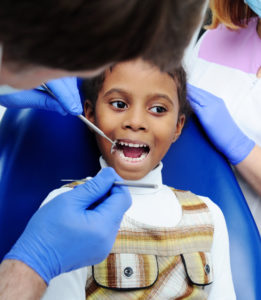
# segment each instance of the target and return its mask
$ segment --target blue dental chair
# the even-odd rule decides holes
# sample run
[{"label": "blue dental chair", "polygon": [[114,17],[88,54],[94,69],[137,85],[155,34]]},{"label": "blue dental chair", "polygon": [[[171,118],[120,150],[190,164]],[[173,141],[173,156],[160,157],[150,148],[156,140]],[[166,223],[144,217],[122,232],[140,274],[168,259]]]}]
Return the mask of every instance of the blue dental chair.
[{"label": "blue dental chair", "polygon": [[[21,110],[7,109],[0,126],[0,261],[22,232],[31,216],[37,209],[49,192],[63,184],[60,180],[66,178],[80,178],[90,175],[95,175],[99,169],[98,161],[99,153],[92,135],[85,126],[78,118],[70,116],[63,117],[56,113],[27,109]],[[242,300],[256,300],[261,299],[261,240],[254,221],[231,169],[225,159],[214,149],[205,136],[196,118],[192,116],[185,128],[179,140],[172,146],[164,160],[163,179],[165,183],[180,189],[188,189],[198,194],[209,197],[221,207],[226,219],[230,241],[231,262],[232,272],[237,299]]]}]

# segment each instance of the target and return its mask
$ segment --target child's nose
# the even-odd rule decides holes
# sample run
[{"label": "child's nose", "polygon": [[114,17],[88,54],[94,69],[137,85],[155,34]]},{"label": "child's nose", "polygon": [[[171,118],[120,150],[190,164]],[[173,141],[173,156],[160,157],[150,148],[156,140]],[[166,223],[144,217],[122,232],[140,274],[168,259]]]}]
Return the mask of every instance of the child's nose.
[{"label": "child's nose", "polygon": [[128,114],[123,122],[123,126],[125,129],[129,129],[135,131],[147,131],[148,127],[144,114],[141,112],[137,110],[133,110],[133,111],[128,113]]}]

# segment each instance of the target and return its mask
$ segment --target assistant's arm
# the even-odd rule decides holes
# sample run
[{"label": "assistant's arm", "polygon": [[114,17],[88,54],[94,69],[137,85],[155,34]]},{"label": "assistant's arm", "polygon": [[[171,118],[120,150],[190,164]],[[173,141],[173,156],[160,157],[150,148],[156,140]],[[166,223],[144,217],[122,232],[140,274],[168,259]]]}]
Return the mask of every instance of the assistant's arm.
[{"label": "assistant's arm", "polygon": [[[5,257],[1,267],[3,274],[0,278],[0,294],[3,300],[8,297],[8,300],[19,299],[24,300],[27,293],[12,289],[16,284],[20,285],[18,276],[10,278],[9,271],[18,264],[8,265],[8,261],[21,262],[28,266],[18,265],[25,273],[29,266],[32,271],[25,274],[23,279],[30,285],[30,280],[33,276],[36,279],[42,278],[42,284],[48,284],[51,279],[62,273],[78,269],[82,267],[99,263],[108,255],[114,242],[124,213],[129,207],[131,203],[131,199],[128,190],[124,187],[113,186],[113,182],[121,179],[112,168],[104,168],[91,180],[83,184],[78,186],[72,190],[59,195],[38,210],[30,220],[24,232],[10,251]],[[31,289],[35,300],[39,295],[37,290]],[[34,281],[31,281],[32,286]]]},{"label": "assistant's arm", "polygon": [[225,155],[227,159],[231,162],[242,175],[249,184],[256,190],[259,195],[261,195],[261,148],[257,145],[255,145],[254,141],[247,137],[237,125],[229,113],[223,100],[206,91],[191,85],[188,85],[188,98],[193,109],[210,139],[219,151]]},{"label": "assistant's arm", "polygon": [[254,146],[254,147],[247,157],[242,161],[236,165],[235,166],[236,168],[248,183],[254,188],[257,193],[261,196],[261,148],[257,145]]}]

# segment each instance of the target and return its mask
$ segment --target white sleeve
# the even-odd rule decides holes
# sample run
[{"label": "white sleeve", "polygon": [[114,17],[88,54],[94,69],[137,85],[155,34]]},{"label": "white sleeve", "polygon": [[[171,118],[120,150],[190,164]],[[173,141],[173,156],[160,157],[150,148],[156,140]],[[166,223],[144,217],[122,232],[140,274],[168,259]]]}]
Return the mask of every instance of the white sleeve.
[{"label": "white sleeve", "polygon": [[212,256],[213,265],[214,279],[213,283],[206,288],[209,289],[209,295],[208,300],[232,300],[236,299],[232,278],[230,263],[229,246],[229,241],[228,234],[225,221],[223,214],[218,206],[213,202],[209,198],[200,196],[200,197],[208,206],[211,212],[214,224],[214,232],[212,248],[211,252]]},{"label": "white sleeve", "polygon": [[200,58],[199,59],[198,55],[203,39],[205,38],[206,32],[199,38],[199,39],[196,44],[191,50],[189,56],[188,58],[187,56],[186,62],[184,66],[187,74],[187,76],[189,83],[191,78],[194,73],[197,73],[197,63]]},{"label": "white sleeve", "polygon": [[[85,293],[85,287],[87,278],[88,266],[80,269],[66,273],[64,273],[56,277],[51,280],[43,297],[41,298],[44,300],[55,300],[59,299],[66,300],[86,300]],[[42,205],[44,205],[50,201],[57,196],[72,189],[67,187],[62,187],[62,188],[54,190],[49,194],[43,202]]]},{"label": "white sleeve", "polygon": [[66,187],[62,187],[58,189],[56,189],[50,192],[42,203],[40,207],[46,204],[54,198],[59,195],[63,193],[71,190],[73,188]]},{"label": "white sleeve", "polygon": [[66,273],[64,273],[52,279],[42,299],[43,300],[56,300],[60,299],[65,300],[86,300],[85,293],[85,285],[86,285],[88,266],[80,269]]}]

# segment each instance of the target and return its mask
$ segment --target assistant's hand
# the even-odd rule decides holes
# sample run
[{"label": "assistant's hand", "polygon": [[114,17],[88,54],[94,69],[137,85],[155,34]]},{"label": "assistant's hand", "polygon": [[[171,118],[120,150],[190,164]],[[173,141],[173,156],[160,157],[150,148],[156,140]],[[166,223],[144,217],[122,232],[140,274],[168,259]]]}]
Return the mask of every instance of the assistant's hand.
[{"label": "assistant's hand", "polygon": [[225,155],[232,164],[237,164],[246,158],[255,145],[256,144],[241,131],[232,118],[227,109],[223,100],[208,92],[189,84],[187,85],[188,95],[188,99],[194,111],[198,117],[207,134],[213,143],[217,148],[220,151]]},{"label": "assistant's hand", "polygon": [[[11,250],[5,257],[5,259],[14,259],[22,261],[36,271],[44,280],[47,284],[54,277],[61,273],[66,272],[89,265],[92,265],[100,262],[107,257],[115,240],[123,215],[129,207],[131,203],[131,198],[127,188],[123,187],[113,186],[113,182],[121,179],[112,168],[104,168],[96,177],[66,193],[61,194],[45,205],[40,208],[31,219],[22,235]],[[92,209],[86,209],[94,204],[98,200],[103,201]]]},{"label": "assistant's hand", "polygon": [[0,96],[0,104],[6,107],[21,108],[31,108],[44,109],[58,112],[65,116],[68,113],[75,115],[82,114],[82,108],[81,101],[77,85],[77,78],[73,77],[67,77],[50,81],[46,84],[51,90],[57,98],[56,100],[54,99],[46,93],[36,89],[23,91]]}]

